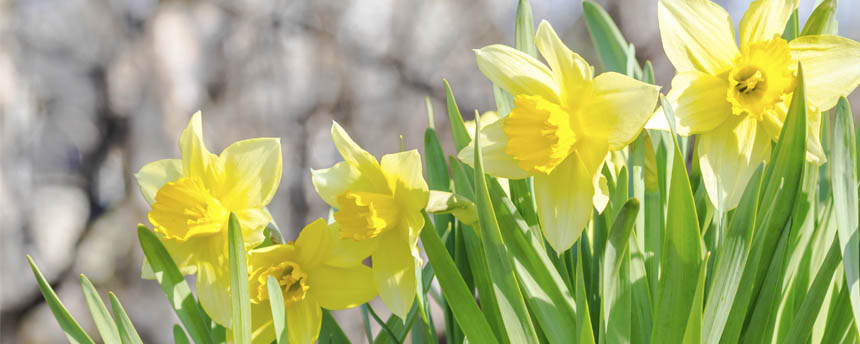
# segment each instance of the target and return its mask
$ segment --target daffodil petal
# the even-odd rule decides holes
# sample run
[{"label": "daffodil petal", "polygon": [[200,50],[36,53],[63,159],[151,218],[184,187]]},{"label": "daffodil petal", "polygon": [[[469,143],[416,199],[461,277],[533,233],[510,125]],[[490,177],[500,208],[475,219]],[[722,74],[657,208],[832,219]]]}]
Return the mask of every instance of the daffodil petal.
[{"label": "daffodil petal", "polygon": [[685,136],[709,131],[715,128],[732,115],[732,107],[726,98],[728,83],[726,79],[695,71],[689,71],[676,74],[672,81],[672,88],[667,97],[673,107],[676,117],[677,133]]},{"label": "daffodil petal", "polygon": [[358,145],[338,123],[333,121],[331,131],[332,140],[345,161],[349,163],[359,170],[361,177],[374,188],[378,192],[382,192],[382,190],[388,190],[387,182],[380,168],[376,158]]},{"label": "daffodil petal", "polygon": [[[652,114],[650,119],[646,123],[644,127],[646,129],[666,131],[670,131],[670,127],[668,122],[663,111],[663,107],[661,106]],[[672,92],[670,89],[670,95]]]},{"label": "daffodil petal", "polygon": [[523,94],[532,95],[538,95],[552,102],[559,103],[559,89],[553,78],[552,72],[542,63],[536,59],[522,52],[510,47],[496,44],[484,47],[475,51],[478,66],[482,73],[492,82],[513,95]]},{"label": "daffodil petal", "polygon": [[219,155],[224,167],[224,182],[221,186],[219,198],[222,204],[231,209],[254,208],[262,208],[271,201],[280,183],[282,172],[282,158],[280,140],[276,138],[257,138],[235,142],[228,147]]},{"label": "daffodil petal", "polygon": [[556,85],[561,85],[561,95],[563,102],[569,110],[578,108],[582,99],[587,99],[582,95],[587,92],[592,75],[592,68],[581,56],[571,51],[560,39],[549,23],[545,20],[540,23],[537,31],[535,43],[538,49],[551,68]]},{"label": "daffodil petal", "polygon": [[580,117],[583,128],[588,136],[607,138],[610,150],[620,149],[632,142],[641,131],[653,112],[656,104],[659,88],[654,86],[614,72],[599,74],[593,81],[591,100]]},{"label": "daffodil petal", "polygon": [[715,75],[730,68],[734,59],[739,53],[734,40],[734,33],[731,20],[727,12],[718,5],[708,0],[661,0],[658,4],[658,17],[659,27],[664,49],[668,58],[678,72],[683,72],[695,70]]},{"label": "daffodil petal", "polygon": [[343,268],[321,265],[308,272],[308,283],[310,296],[317,300],[323,308],[334,310],[352,308],[369,301],[377,295],[373,271],[368,266],[358,265],[348,268]]},{"label": "daffodil petal", "polygon": [[[505,152],[505,148],[508,140],[504,132],[504,120],[498,120],[480,129],[480,139],[483,167],[486,173],[498,177],[513,179],[521,179],[526,178],[530,175],[518,166],[517,161]],[[458,159],[470,166],[473,166],[474,160],[474,145],[468,145],[458,153]]]},{"label": "daffodil petal", "polygon": [[317,300],[311,297],[305,297],[304,299],[292,304],[285,309],[288,335],[290,343],[313,343],[317,340],[321,328],[322,318],[322,311]]},{"label": "daffodil petal", "polygon": [[849,39],[833,35],[815,35],[811,36],[803,36],[789,42],[792,58],[800,62],[803,68],[807,100],[815,112],[825,111],[834,107],[840,97],[849,95],[860,83],[860,43]]},{"label": "daffodil petal", "polygon": [[257,246],[265,240],[264,228],[272,221],[271,216],[268,212],[263,209],[255,208],[249,208],[251,209],[246,209],[235,211],[241,225],[243,233],[243,240],[246,248],[249,249]]},{"label": "daffodil petal", "polygon": [[403,236],[396,233],[389,233],[379,237],[379,246],[372,256],[372,268],[379,295],[390,311],[404,320],[414,300],[416,287],[415,270],[417,265],[411,249]]},{"label": "daffodil petal", "polygon": [[741,50],[756,42],[765,42],[781,35],[792,13],[798,6],[798,0],[756,0],[751,3],[740,22],[739,31],[739,37]]},{"label": "daffodil petal", "polygon": [[[348,239],[338,239],[333,241],[333,247],[330,254],[325,261],[326,265],[337,267],[347,268],[362,264],[363,260],[370,256],[377,249],[378,245],[377,238],[371,238],[359,241],[347,238]],[[329,225],[335,228],[338,226],[337,222]],[[336,232],[338,230],[332,229]]]},{"label": "daffodil petal", "polygon": [[593,181],[594,193],[592,198],[592,202],[594,206],[598,213],[602,213],[608,204],[609,200],[609,195],[608,184],[607,180],[605,176],[599,173],[594,175]]},{"label": "daffodil petal", "polygon": [[330,206],[334,208],[339,208],[337,201],[337,197],[351,188],[360,178],[360,172],[354,167],[346,161],[342,161],[327,169],[311,170],[312,180],[315,189],[322,199]]},{"label": "daffodil petal", "polygon": [[301,265],[307,270],[322,264],[330,253],[333,247],[335,238],[335,234],[329,227],[325,220],[321,219],[317,219],[303,228],[296,241],[296,246],[301,258]]},{"label": "daffodil petal", "polygon": [[229,276],[227,270],[215,264],[202,264],[198,266],[198,271],[196,281],[196,288],[198,300],[206,313],[215,322],[227,328],[231,328],[231,300]]},{"label": "daffodil petal", "polygon": [[821,119],[821,112],[808,111],[809,116],[807,124],[807,131],[808,133],[806,143],[807,148],[806,157],[807,161],[819,166],[825,163],[827,159],[820,141]]},{"label": "daffodil petal", "polygon": [[429,195],[429,189],[423,175],[421,158],[417,150],[412,150],[408,151],[384,155],[381,159],[380,165],[383,172],[387,177],[389,183],[389,187],[394,190],[394,196],[398,202],[402,202],[406,209],[419,211],[426,206]]},{"label": "daffodil petal", "polygon": [[144,165],[135,175],[139,187],[142,195],[148,204],[153,205],[155,194],[165,183],[177,180],[183,176],[182,161],[178,159],[162,159]]},{"label": "daffodil petal", "polygon": [[716,209],[725,212],[735,208],[752,175],[761,163],[769,157],[771,146],[771,139],[755,118],[734,116],[710,132],[699,135],[697,148],[702,176],[709,198]]},{"label": "daffodil petal", "polygon": [[219,157],[210,153],[206,147],[203,139],[201,114],[198,110],[191,118],[187,126],[182,133],[180,139],[180,149],[182,153],[182,169],[185,177],[196,177],[202,179],[206,185],[219,185],[221,178],[221,169]]},{"label": "daffodil petal", "polygon": [[[252,338],[252,344],[271,344],[276,339],[275,336],[274,324],[271,310],[271,306],[268,300],[267,301],[255,304],[256,303],[251,303]],[[230,338],[229,333],[227,338]]]},{"label": "daffodil petal", "polygon": [[574,152],[548,175],[540,174],[534,176],[534,191],[539,218],[544,236],[556,253],[561,254],[572,246],[580,236],[592,215],[594,190],[593,175],[588,172],[589,169],[583,161],[578,152]]}]

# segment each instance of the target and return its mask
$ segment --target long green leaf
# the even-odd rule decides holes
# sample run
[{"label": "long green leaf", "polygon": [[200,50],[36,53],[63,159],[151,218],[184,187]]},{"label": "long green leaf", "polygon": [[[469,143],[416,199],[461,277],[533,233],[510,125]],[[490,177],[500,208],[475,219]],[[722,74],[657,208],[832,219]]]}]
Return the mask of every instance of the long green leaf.
[{"label": "long green leaf", "polygon": [[323,318],[318,341],[319,344],[337,344],[350,343],[348,338],[337,322],[327,309],[322,309],[322,314]]},{"label": "long green leaf", "polygon": [[48,306],[70,343],[77,344],[94,343],[90,337],[86,333],[68,311],[36,265],[31,257],[27,254],[27,258],[39,286],[41,292]]},{"label": "long green leaf", "polygon": [[534,21],[530,4],[528,0],[519,0],[517,9],[515,29],[515,48],[524,52],[533,57],[538,58],[537,50],[534,43],[535,38]]},{"label": "long green leaf", "polygon": [[725,239],[718,249],[717,257],[712,274],[712,282],[704,311],[703,332],[703,339],[705,343],[715,344],[719,342],[730,314],[731,307],[735,298],[748,257],[756,221],[756,212],[763,170],[763,164],[755,172],[742,196],[737,209],[728,227]]},{"label": "long green leaf", "polygon": [[89,309],[95,324],[101,336],[103,342],[108,343],[116,343],[120,342],[120,335],[117,326],[114,322],[112,317],[98,292],[90,281],[85,275],[81,274],[80,279],[82,290]]},{"label": "long green leaf", "polygon": [[814,281],[810,287],[801,307],[794,318],[789,334],[786,338],[786,344],[804,343],[809,340],[812,330],[813,325],[822,305],[834,273],[838,266],[840,255],[840,249],[837,241],[834,241],[821,268],[819,269]]},{"label": "long green leaf", "polygon": [[188,285],[166,249],[161,242],[152,231],[143,225],[138,225],[138,236],[141,248],[160,286],[191,339],[198,344],[214,343],[212,337],[210,337],[209,324],[205,315],[194,298]]},{"label": "long green leaf", "polygon": [[421,239],[430,263],[435,272],[445,298],[452,310],[455,318],[470,342],[475,343],[497,343],[496,337],[478,307],[472,294],[467,288],[452,259],[436,231],[432,229],[429,218],[425,216],[425,226],[421,233]]},{"label": "long green leaf", "polygon": [[458,107],[451,88],[447,80],[443,79],[443,83],[446,95],[446,102],[449,121],[451,128],[452,136],[454,140],[456,148],[458,152],[468,145],[471,141],[471,138],[465,126],[462,116]]},{"label": "long green leaf", "polygon": [[[668,206],[673,214],[667,218],[665,235],[660,260],[661,273],[655,317],[655,326],[652,333],[652,342],[657,343],[680,342],[687,330],[690,311],[693,307],[697,286],[689,282],[690,276],[698,276],[702,260],[702,243],[692,190],[686,171],[685,163],[676,139],[674,130],[672,130],[672,138],[674,149],[668,199]],[[674,114],[668,102],[661,95],[661,103],[671,124]]]},{"label": "long green leaf", "polygon": [[611,71],[626,74],[628,69],[628,55],[630,47],[626,41],[610,16],[601,6],[594,2],[590,1],[582,1],[583,13],[591,39],[600,57],[604,71]]},{"label": "long green leaf", "polygon": [[142,340],[133,325],[126,312],[119,301],[113,293],[109,291],[109,296],[112,307],[114,319],[117,325],[121,340],[123,344],[143,344]]},{"label": "long green leaf", "polygon": [[802,36],[810,35],[829,34],[837,34],[837,27],[836,14],[837,0],[822,0],[819,4],[813,11],[808,18],[801,33]]},{"label": "long green leaf", "polygon": [[639,209],[639,202],[635,199],[630,199],[621,208],[610,232],[604,256],[601,277],[602,302],[600,309],[601,313],[600,336],[600,343],[629,343],[632,339],[631,318],[632,300],[632,285],[629,274],[630,254],[629,244],[634,225]]},{"label": "long green leaf", "polygon": [[[522,294],[516,280],[512,263],[502,238],[499,226],[488,191],[483,168],[482,155],[480,145],[480,135],[476,135],[474,142],[475,151],[474,166],[475,193],[481,231],[481,238],[486,254],[491,279],[493,283],[505,328],[508,338],[514,343],[536,343],[538,339],[524,302]],[[476,132],[480,132],[480,121],[476,121]]]},{"label": "long green leaf", "polygon": [[860,233],[858,233],[858,213],[860,209],[858,205],[858,172],[855,166],[857,157],[853,118],[848,101],[844,97],[839,100],[835,113],[832,152],[831,160],[832,186],[834,201],[834,209],[838,215],[836,221],[847,285],[855,320],[855,327],[860,328]]},{"label": "long green leaf", "polygon": [[276,341],[279,344],[287,343],[289,342],[286,324],[285,306],[280,283],[271,275],[267,277],[267,290],[271,309]]},{"label": "long green leaf", "polygon": [[190,344],[186,335],[184,331],[180,325],[176,324],[173,327],[173,332],[174,344]]},{"label": "long green leaf", "polygon": [[232,319],[233,343],[251,343],[251,315],[247,265],[246,266],[245,248],[240,225],[238,219],[234,213],[231,213],[228,224],[228,249],[229,253]]},{"label": "long green leaf", "polygon": [[[595,343],[594,334],[594,330],[592,324],[586,292],[586,285],[584,280],[583,257],[583,245],[576,245],[578,258],[577,262],[575,282],[576,286],[575,296],[578,315],[576,323],[576,330],[578,334],[577,340],[581,344],[591,344]],[[580,242],[584,242],[582,239]]]}]

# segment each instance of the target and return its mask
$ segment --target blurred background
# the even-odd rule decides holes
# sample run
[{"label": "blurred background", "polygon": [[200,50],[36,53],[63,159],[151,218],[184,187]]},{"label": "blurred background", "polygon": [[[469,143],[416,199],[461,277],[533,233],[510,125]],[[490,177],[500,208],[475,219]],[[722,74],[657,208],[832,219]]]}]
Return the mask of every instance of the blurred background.
[{"label": "blurred background", "polygon": [[[332,119],[344,125],[356,141],[376,156],[397,150],[402,133],[407,148],[421,148],[427,121],[423,97],[429,97],[436,111],[436,123],[447,154],[454,154],[446,119],[442,78],[449,80],[463,115],[494,109],[491,85],[477,70],[472,49],[494,43],[513,44],[516,1],[403,0],[341,1],[236,0],[190,1],[124,0],[0,0],[0,267],[0,343],[57,343],[66,341],[38,291],[24,254],[31,254],[67,306],[89,332],[96,333],[80,292],[79,273],[85,273],[104,294],[111,289],[118,295],[147,343],[171,342],[171,325],[178,322],[156,282],[139,279],[141,258],[134,225],[145,221],[148,207],[139,193],[132,174],[149,161],[179,156],[177,140],[192,113],[202,109],[205,139],[210,150],[216,153],[235,140],[263,136],[282,138],[284,168],[281,186],[270,207],[287,240],[294,239],[299,229],[315,218],[327,216],[327,207],[314,193],[308,169],[328,167],[340,159],[328,135]],[[666,92],[673,70],[662,50],[658,32],[655,1],[599,1],[615,19],[626,38],[636,45],[639,60],[653,60],[658,82]],[[535,20],[548,19],[568,45],[600,69],[582,17],[580,0],[532,1]],[[838,13],[840,35],[860,41],[860,3],[841,0]],[[364,342],[359,311],[337,311],[336,315],[355,343]],[[748,1],[716,1],[727,9],[737,25]],[[812,10],[815,0],[802,0],[799,12],[802,23]],[[860,91],[852,95],[855,114],[860,112]]]}]

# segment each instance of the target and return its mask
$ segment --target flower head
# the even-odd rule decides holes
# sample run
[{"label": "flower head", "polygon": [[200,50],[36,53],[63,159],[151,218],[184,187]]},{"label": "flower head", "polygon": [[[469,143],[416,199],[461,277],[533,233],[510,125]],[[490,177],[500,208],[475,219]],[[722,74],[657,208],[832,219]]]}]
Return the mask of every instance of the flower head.
[{"label": "flower head", "polygon": [[377,296],[372,270],[361,263],[370,253],[366,246],[360,245],[351,240],[338,239],[336,225],[331,227],[321,218],[304,227],[295,243],[275,245],[248,251],[249,288],[251,295],[253,343],[271,343],[275,338],[275,334],[267,285],[268,276],[274,277],[280,285],[285,307],[288,334],[291,343],[313,343],[318,337],[322,320],[321,308],[336,310],[354,307],[364,303]]},{"label": "flower head", "polygon": [[217,323],[230,327],[230,306],[227,240],[227,224],[230,212],[236,213],[240,223],[246,248],[257,246],[264,240],[263,230],[272,219],[265,207],[275,194],[281,178],[282,164],[280,141],[276,138],[261,138],[238,141],[230,145],[219,155],[211,154],[205,146],[202,136],[201,116],[199,112],[193,116],[180,138],[181,159],[164,159],[147,164],[135,175],[144,198],[152,207],[148,217],[160,239],[184,274],[197,273],[197,292],[202,306]]},{"label": "flower head", "polygon": [[339,238],[351,240],[372,249],[372,269],[380,296],[392,312],[404,319],[414,300],[416,287],[415,270],[422,263],[416,241],[424,224],[422,212],[428,202],[429,190],[422,173],[422,164],[418,152],[414,150],[385,155],[379,161],[353,141],[338,123],[332,124],[331,133],[334,144],[345,160],[328,169],[312,170],[312,180],[315,188],[323,200],[336,210],[334,217],[339,227]]},{"label": "flower head", "polygon": [[[520,179],[533,176],[538,213],[544,235],[553,248],[560,253],[570,248],[580,235],[590,219],[595,205],[601,212],[605,203],[600,195],[600,168],[608,151],[621,149],[636,138],[654,109],[658,94],[658,88],[617,73],[610,72],[594,76],[592,68],[582,57],[566,48],[548,22],[542,21],[536,34],[536,45],[549,66],[526,54],[504,45],[492,45],[476,50],[478,67],[486,77],[514,96],[514,107],[507,116],[482,128],[480,141],[486,172],[497,177]],[[472,165],[475,149],[468,145],[459,155],[464,162]]]},{"label": "flower head", "polygon": [[[791,14],[797,7],[797,0],[758,0],[751,3],[740,23],[739,47],[736,43],[731,20],[725,10],[708,0],[683,1],[679,0],[660,0],[658,7],[658,17],[664,50],[677,71],[667,98],[673,107],[679,135],[697,135],[697,153],[708,196],[717,209],[727,211],[737,206],[744,188],[758,165],[770,157],[771,142],[777,140],[786,116],[788,105],[797,85],[797,63],[803,64],[808,110],[807,161],[820,164],[826,160],[819,139],[820,113],[833,107],[839,97],[848,95],[860,82],[860,43],[833,35],[801,36],[789,42],[780,37]],[[662,113],[657,113],[648,124],[649,128],[663,129],[667,127]]]}]

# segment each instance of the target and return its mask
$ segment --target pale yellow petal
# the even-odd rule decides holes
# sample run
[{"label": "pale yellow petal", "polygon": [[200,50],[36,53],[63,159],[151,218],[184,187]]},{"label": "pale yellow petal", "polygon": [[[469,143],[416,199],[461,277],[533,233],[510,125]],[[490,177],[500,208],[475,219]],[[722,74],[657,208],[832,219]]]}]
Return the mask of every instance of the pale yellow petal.
[{"label": "pale yellow petal", "polygon": [[591,66],[579,55],[571,51],[561,40],[547,21],[541,21],[536,34],[535,44],[551,68],[556,85],[560,86],[560,94],[562,102],[568,109],[577,109],[585,98],[583,94],[587,94],[589,83],[593,76]]},{"label": "pale yellow petal", "polygon": [[200,303],[204,310],[211,319],[222,326],[229,328],[231,327],[231,304],[230,283],[229,268],[225,268],[217,265],[207,264],[200,264],[198,268],[196,283],[197,296]]},{"label": "pale yellow petal", "polygon": [[379,237],[379,247],[372,256],[372,268],[379,295],[390,311],[404,320],[413,303],[416,293],[416,281],[415,277],[416,261],[406,239],[402,236],[389,234]]},{"label": "pale yellow petal", "polygon": [[[580,236],[592,216],[594,202],[593,198],[595,190],[594,175],[606,154],[606,147],[595,144],[593,146],[583,145],[576,148],[574,153],[548,175],[539,174],[534,176],[534,191],[539,218],[544,236],[556,253],[561,254],[572,246]],[[594,167],[595,161],[601,161]]]},{"label": "pale yellow petal", "polygon": [[224,167],[224,182],[221,186],[219,199],[224,206],[230,209],[261,208],[269,203],[277,190],[280,183],[282,172],[282,159],[280,139],[276,138],[257,138],[235,142],[228,147],[219,155]]},{"label": "pale yellow petal", "polygon": [[322,319],[322,311],[319,304],[316,299],[310,297],[306,297],[302,300],[292,304],[285,309],[288,335],[290,343],[310,344],[315,342],[318,338],[321,327]]},{"label": "pale yellow petal", "polygon": [[404,206],[404,209],[418,211],[422,210],[426,206],[429,195],[429,188],[423,176],[421,158],[417,150],[407,151],[384,155],[381,160],[380,165],[383,172],[386,176],[390,188],[394,190],[394,196],[398,203]]},{"label": "pale yellow petal", "polygon": [[309,296],[315,298],[324,309],[338,310],[356,307],[374,298],[377,294],[373,271],[367,266],[359,265],[349,268],[343,268],[321,265],[308,272]]},{"label": "pale yellow petal", "polygon": [[594,206],[598,213],[602,213],[608,204],[610,195],[609,193],[607,180],[605,176],[599,173],[594,175],[593,181],[594,193],[592,198],[592,202]]},{"label": "pale yellow petal", "polygon": [[182,169],[185,177],[196,177],[201,179],[209,186],[220,185],[222,170],[220,159],[215,155],[209,152],[205,145],[203,138],[201,114],[198,110],[192,117],[180,137],[180,149],[182,153]]},{"label": "pale yellow petal", "polygon": [[[258,303],[251,303],[252,339],[252,344],[271,344],[275,339],[275,334],[273,318],[272,317],[271,306],[268,300],[264,302]],[[227,338],[230,338],[229,333]]]},{"label": "pale yellow petal", "polygon": [[728,84],[726,79],[695,71],[690,71],[676,74],[672,81],[672,88],[667,96],[676,116],[676,127],[678,134],[686,136],[711,131],[733,114],[731,104],[726,99]]},{"label": "pale yellow petal", "polygon": [[[330,255],[325,259],[325,264],[331,266],[347,268],[359,265],[374,252],[376,251],[378,244],[377,238],[371,238],[359,241],[348,238],[334,240],[332,249]],[[339,226],[336,222],[329,225],[333,228],[333,231],[337,232],[336,228]]]},{"label": "pale yellow petal", "polygon": [[511,47],[496,44],[484,47],[475,51],[478,67],[489,80],[513,95],[524,94],[541,96],[550,101],[559,103],[559,89],[553,78],[552,72],[543,63],[532,57]]},{"label": "pale yellow petal", "polygon": [[709,198],[716,209],[725,212],[735,208],[752,175],[761,163],[769,157],[771,146],[771,140],[769,136],[754,118],[733,116],[713,131],[699,135],[697,148],[702,176]]},{"label": "pale yellow petal", "polygon": [[135,175],[141,193],[148,204],[153,205],[155,194],[165,183],[177,180],[183,176],[182,169],[182,161],[179,159],[162,159],[144,165]]},{"label": "pale yellow petal", "polygon": [[695,70],[715,75],[730,68],[734,59],[739,54],[735,43],[732,23],[727,12],[718,5],[708,0],[661,0],[658,4],[658,19],[661,38],[666,55],[678,72],[683,72]]},{"label": "pale yellow petal", "polygon": [[[663,111],[663,107],[661,105],[651,116],[651,117],[645,125],[644,128],[646,129],[666,131],[671,131],[670,126],[667,120]],[[670,95],[672,92],[670,89]]]},{"label": "pale yellow petal", "polygon": [[257,246],[265,240],[265,235],[264,230],[268,224],[272,221],[271,215],[263,209],[252,208],[248,209],[236,210],[235,212],[242,228],[245,247],[249,249]]},{"label": "pale yellow petal", "polygon": [[807,101],[815,113],[831,109],[841,96],[847,96],[855,90],[860,83],[860,43],[849,39],[833,35],[815,35],[813,36],[802,36],[789,43],[792,59],[799,61],[803,67]]},{"label": "pale yellow petal", "polygon": [[346,162],[358,169],[363,179],[380,193],[384,190],[388,190],[387,183],[375,157],[359,146],[337,122],[333,121],[331,131],[332,139],[336,147]]},{"label": "pale yellow petal", "polygon": [[[483,167],[486,173],[498,177],[513,179],[521,179],[526,178],[530,175],[520,168],[515,160],[504,151],[507,144],[507,137],[504,132],[504,120],[498,120],[480,129],[480,139],[481,151],[483,159]],[[458,155],[458,159],[470,166],[473,166],[474,160],[474,145],[470,144],[463,148]]]},{"label": "pale yellow petal", "polygon": [[806,142],[807,148],[806,157],[807,161],[819,166],[825,163],[827,159],[820,141],[821,119],[821,113],[811,111],[807,113],[809,116],[807,124],[807,131],[808,133]]},{"label": "pale yellow petal", "polygon": [[792,13],[798,6],[798,0],[756,0],[751,3],[740,22],[739,32],[741,50],[753,43],[758,42],[765,42],[781,36]]},{"label": "pale yellow petal", "polygon": [[342,161],[327,169],[311,170],[312,180],[315,189],[319,195],[327,204],[333,208],[339,208],[337,201],[337,197],[351,188],[360,178],[360,172],[354,167],[346,161]]},{"label": "pale yellow petal", "polygon": [[330,254],[333,248],[335,238],[335,234],[324,220],[320,218],[305,226],[299,234],[295,244],[300,255],[301,259],[301,264],[304,268],[309,270],[323,263]]},{"label": "pale yellow petal", "polygon": [[608,140],[610,150],[620,149],[632,142],[641,131],[655,109],[659,88],[623,75],[618,73],[609,72],[597,76],[593,82],[591,99],[579,116],[583,131],[589,136]]}]

